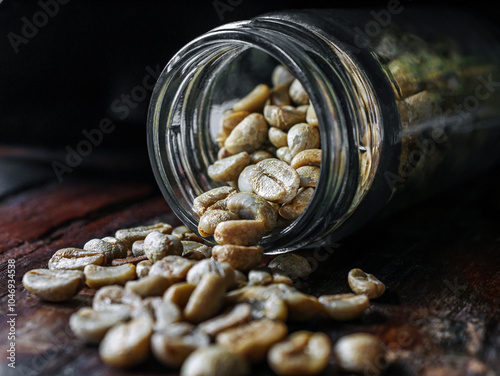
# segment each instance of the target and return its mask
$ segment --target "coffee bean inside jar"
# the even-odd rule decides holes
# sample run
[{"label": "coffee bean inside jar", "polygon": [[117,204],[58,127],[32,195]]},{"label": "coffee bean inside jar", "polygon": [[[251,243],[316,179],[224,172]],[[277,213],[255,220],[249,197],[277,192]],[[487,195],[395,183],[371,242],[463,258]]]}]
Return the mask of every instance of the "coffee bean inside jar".
[{"label": "coffee bean inside jar", "polygon": [[[314,193],[314,189],[319,178],[320,168],[315,165],[315,161],[307,162],[296,169],[291,166],[292,159],[298,154],[307,150],[320,154],[320,136],[317,119],[310,115],[311,124],[306,122],[306,115],[315,113],[308,96],[300,82],[282,65],[276,65],[269,80],[274,84],[270,87],[263,83],[258,85],[223,114],[216,139],[220,148],[217,153],[218,159],[207,168],[208,176],[218,182],[223,182],[236,189],[231,195],[212,202],[201,217],[198,226],[198,233],[203,236],[215,235],[216,241],[220,244],[239,244],[248,246],[258,244],[264,237],[275,229],[278,217],[281,222],[290,222],[299,217],[306,208]],[[199,202],[208,195],[215,197],[221,188],[216,188],[197,197],[194,201],[194,206],[199,206]],[[258,163],[252,163],[252,155],[260,155]],[[237,194],[238,190],[246,192],[242,197]],[[278,153],[286,149],[288,153]]]}]

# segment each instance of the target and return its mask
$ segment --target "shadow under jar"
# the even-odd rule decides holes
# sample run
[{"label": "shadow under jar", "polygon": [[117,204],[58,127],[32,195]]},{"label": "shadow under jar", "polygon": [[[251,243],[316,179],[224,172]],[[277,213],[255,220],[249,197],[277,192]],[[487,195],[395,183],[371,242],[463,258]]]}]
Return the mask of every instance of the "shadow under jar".
[{"label": "shadow under jar", "polygon": [[[191,206],[195,196],[224,184],[211,181],[206,168],[217,159],[218,146],[216,141],[222,114],[260,83],[270,84],[271,73],[277,64],[283,64],[303,84],[318,117],[322,154],[320,178],[311,202],[301,216],[287,227],[264,237],[260,243],[268,253],[282,252],[334,243],[378,215],[412,203],[488,168],[498,161],[500,151],[500,46],[497,30],[484,20],[460,11],[441,8],[421,8],[400,7],[376,10],[305,10],[270,13],[250,20],[228,24],[215,29],[192,41],[175,55],[163,71],[154,90],[148,117],[148,137],[150,158],[157,181],[172,210],[187,226],[196,231],[199,218]],[[382,23],[375,13],[391,21]]]}]

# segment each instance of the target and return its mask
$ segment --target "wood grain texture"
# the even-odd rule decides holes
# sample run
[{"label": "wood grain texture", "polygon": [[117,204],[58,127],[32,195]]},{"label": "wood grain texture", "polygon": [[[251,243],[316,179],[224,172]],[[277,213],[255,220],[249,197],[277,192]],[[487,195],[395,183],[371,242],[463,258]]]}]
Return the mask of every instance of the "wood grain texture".
[{"label": "wood grain texture", "polygon": [[[386,375],[423,375],[427,376],[456,375],[497,375],[500,368],[500,200],[497,184],[500,168],[491,173],[385,219],[374,222],[338,244],[299,252],[310,260],[314,270],[311,276],[300,281],[300,289],[315,295],[349,292],[346,273],[355,266],[374,274],[388,286],[386,293],[374,302],[361,319],[343,323],[321,320],[305,323],[290,323],[290,330],[306,329],[324,331],[335,341],[344,334],[360,331],[373,333],[381,337],[386,345],[390,362],[386,369]],[[3,354],[7,344],[7,298],[5,288],[7,259],[16,259],[16,303],[17,367],[14,372],[6,367],[6,357],[0,357],[0,375],[177,375],[176,371],[167,369],[151,358],[147,363],[126,372],[109,368],[100,361],[96,347],[85,345],[74,337],[68,326],[68,318],[75,310],[92,302],[93,290],[85,289],[69,302],[57,304],[44,303],[26,292],[21,283],[22,274],[33,268],[45,267],[49,258],[58,249],[70,246],[82,247],[87,240],[114,234],[117,229],[160,220],[174,224],[179,223],[153,185],[126,181],[106,182],[88,178],[41,185],[17,192],[0,202],[0,279],[2,283],[0,306],[0,345]],[[262,376],[273,375],[267,365],[253,367],[252,374]],[[337,375],[333,361],[323,375]]]}]

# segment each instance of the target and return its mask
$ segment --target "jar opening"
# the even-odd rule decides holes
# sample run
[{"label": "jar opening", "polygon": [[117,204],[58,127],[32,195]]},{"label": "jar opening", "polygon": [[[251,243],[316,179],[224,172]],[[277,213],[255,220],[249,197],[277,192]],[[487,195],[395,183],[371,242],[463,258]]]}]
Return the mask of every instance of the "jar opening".
[{"label": "jar opening", "polygon": [[322,223],[332,223],[346,212],[354,199],[347,194],[353,190],[346,189],[346,184],[358,184],[359,161],[353,158],[348,148],[357,142],[352,127],[347,126],[347,118],[352,119],[353,115],[345,112],[345,108],[338,97],[337,88],[332,85],[331,74],[325,77],[325,68],[336,73],[336,68],[316,54],[316,49],[303,40],[272,30],[245,29],[249,23],[241,23],[226,27],[217,29],[195,40],[178,53],[169,63],[162,74],[153,93],[148,122],[148,134],[151,160],[157,180],[169,204],[181,221],[193,230],[197,230],[198,218],[192,207],[193,200],[200,194],[223,184],[212,181],[207,174],[207,167],[217,159],[218,146],[216,140],[223,112],[261,83],[271,85],[270,79],[275,66],[282,63],[302,84],[317,112],[323,153],[319,183],[308,207],[299,218],[285,228],[267,235],[261,242],[266,251],[284,252],[296,249],[311,243],[311,237],[318,236],[323,230]]}]

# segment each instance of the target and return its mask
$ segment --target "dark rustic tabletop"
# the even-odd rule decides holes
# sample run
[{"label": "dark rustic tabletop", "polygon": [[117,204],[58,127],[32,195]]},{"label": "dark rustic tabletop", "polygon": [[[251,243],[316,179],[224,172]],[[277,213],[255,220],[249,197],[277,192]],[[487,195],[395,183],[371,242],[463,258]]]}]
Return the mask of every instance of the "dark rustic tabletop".
[{"label": "dark rustic tabletop", "polygon": [[[348,292],[347,273],[352,267],[358,267],[377,276],[389,288],[382,297],[374,301],[362,318],[351,322],[316,321],[298,325],[290,323],[290,331],[300,328],[323,331],[334,341],[344,334],[360,331],[374,333],[384,341],[390,363],[386,368],[386,375],[456,376],[461,375],[498,375],[500,368],[500,205],[499,185],[500,167],[489,173],[442,193],[423,203],[371,224],[337,244],[317,250],[300,252],[313,264],[314,273],[306,280],[300,281],[300,289],[314,295]],[[179,224],[152,181],[128,176],[110,179],[108,174],[67,175],[61,184],[47,167],[12,157],[0,159],[0,277],[2,289],[0,293],[0,375],[176,375],[177,371],[165,369],[152,358],[145,364],[125,372],[109,368],[100,361],[96,347],[85,345],[72,334],[68,325],[69,316],[79,308],[91,304],[93,291],[86,288],[69,302],[58,304],[45,303],[26,292],[21,283],[22,275],[30,269],[44,267],[51,256],[58,249],[71,246],[81,247],[89,239],[111,235],[118,229],[158,220]],[[9,302],[6,285],[8,260],[15,260],[16,288],[13,311],[8,312]],[[7,367],[6,351],[11,318],[15,320],[16,369]],[[273,375],[263,364],[253,368],[253,375]],[[336,374],[333,361],[323,375]]]}]

